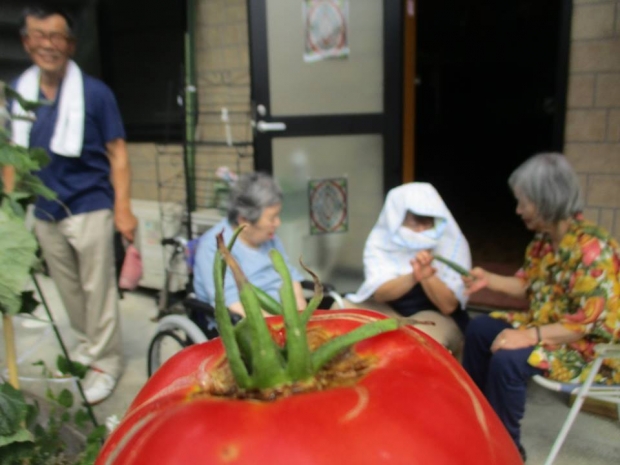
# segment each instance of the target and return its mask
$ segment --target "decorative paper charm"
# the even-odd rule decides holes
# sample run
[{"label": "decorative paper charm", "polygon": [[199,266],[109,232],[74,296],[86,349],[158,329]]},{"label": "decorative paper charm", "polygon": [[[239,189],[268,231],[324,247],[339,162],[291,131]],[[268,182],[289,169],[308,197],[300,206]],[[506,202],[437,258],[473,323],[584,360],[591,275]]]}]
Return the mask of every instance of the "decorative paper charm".
[{"label": "decorative paper charm", "polygon": [[310,231],[311,235],[341,232],[348,231],[348,203],[347,178],[334,178],[330,179],[309,180]]},{"label": "decorative paper charm", "polygon": [[332,58],[339,58],[348,57],[349,53],[348,40],[348,10],[349,0],[303,0],[303,14],[305,25],[305,46],[304,61],[311,62]]}]

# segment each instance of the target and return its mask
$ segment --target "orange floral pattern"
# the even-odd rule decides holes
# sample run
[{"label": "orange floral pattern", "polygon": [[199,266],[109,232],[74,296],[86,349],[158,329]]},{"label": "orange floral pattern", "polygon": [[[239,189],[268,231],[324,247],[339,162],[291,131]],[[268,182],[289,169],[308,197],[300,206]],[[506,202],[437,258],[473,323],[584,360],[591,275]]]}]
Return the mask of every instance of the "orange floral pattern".
[{"label": "orange floral pattern", "polygon": [[[573,343],[553,346],[540,344],[535,348],[528,360],[530,364],[546,371],[549,378],[564,382],[580,382],[586,377],[593,359],[594,347],[597,343],[619,342],[620,333],[620,247],[608,232],[592,223],[579,218],[574,220],[555,252],[553,248],[549,236],[541,233],[537,234],[527,248],[523,267],[517,272],[517,276],[526,281],[530,310],[525,312],[494,312],[491,316],[503,319],[512,324],[515,328],[560,323],[567,329],[583,333],[585,337]],[[616,383],[620,380],[620,361],[607,359],[597,378],[597,382]]]}]

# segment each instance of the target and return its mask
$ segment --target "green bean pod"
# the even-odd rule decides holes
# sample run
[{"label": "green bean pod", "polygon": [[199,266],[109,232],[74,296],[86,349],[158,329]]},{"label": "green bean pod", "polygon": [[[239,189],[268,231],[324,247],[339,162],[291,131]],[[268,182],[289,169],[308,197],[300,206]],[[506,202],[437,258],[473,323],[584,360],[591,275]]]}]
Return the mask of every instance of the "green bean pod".
[{"label": "green bean pod", "polygon": [[464,276],[471,276],[470,272],[464,268],[457,264],[439,255],[434,254],[433,257],[437,260],[443,263],[458,273]]}]

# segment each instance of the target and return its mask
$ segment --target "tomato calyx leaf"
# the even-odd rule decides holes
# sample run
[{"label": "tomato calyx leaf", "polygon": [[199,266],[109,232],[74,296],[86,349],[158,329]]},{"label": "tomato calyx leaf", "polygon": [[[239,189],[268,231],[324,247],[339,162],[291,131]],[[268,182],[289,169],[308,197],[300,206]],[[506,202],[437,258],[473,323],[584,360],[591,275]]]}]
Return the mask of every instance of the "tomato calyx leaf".
[{"label": "tomato calyx leaf", "polygon": [[[243,390],[269,389],[311,381],[322,368],[339,354],[356,343],[384,332],[395,330],[400,326],[395,319],[385,319],[372,322],[329,340],[314,351],[310,349],[308,342],[307,325],[323,297],[323,288],[317,276],[302,263],[302,267],[312,276],[315,284],[315,295],[302,311],[298,310],[292,280],[286,263],[280,252],[274,249],[269,252],[274,267],[282,279],[279,303],[265,292],[251,284],[230,252],[243,226],[236,229],[228,245],[224,243],[223,232],[217,235],[217,249],[213,271],[215,286],[215,315],[219,333],[223,343],[232,375],[238,387]],[[234,328],[225,304],[224,293],[224,280],[227,267],[232,271],[246,316]],[[273,338],[261,309],[273,314],[282,315],[286,336],[284,347],[280,348]]]}]

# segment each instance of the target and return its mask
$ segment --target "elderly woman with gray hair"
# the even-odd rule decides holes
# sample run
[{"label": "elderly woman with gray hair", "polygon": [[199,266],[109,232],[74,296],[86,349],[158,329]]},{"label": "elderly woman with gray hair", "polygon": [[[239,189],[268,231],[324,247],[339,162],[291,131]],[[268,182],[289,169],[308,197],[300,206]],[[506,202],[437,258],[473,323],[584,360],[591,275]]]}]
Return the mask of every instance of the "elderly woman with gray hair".
[{"label": "elderly woman with gray hair", "polygon": [[[512,173],[508,181],[517,201],[516,211],[528,229],[536,233],[526,250],[524,264],[514,277],[500,276],[479,268],[473,268],[470,278],[464,278],[469,294],[484,288],[529,300],[529,310],[524,312],[496,312],[473,319],[466,330],[463,366],[487,398],[508,430],[525,460],[525,451],[520,441],[520,423],[525,410],[527,380],[536,373],[563,382],[579,382],[584,379],[593,359],[593,348],[596,343],[615,341],[620,335],[620,258],[618,244],[604,229],[582,218],[582,203],[578,177],[562,154],[547,153],[536,155],[527,160]],[[610,361],[606,362],[596,382],[608,383],[620,381],[620,366]]]},{"label": "elderly woman with gray hair", "polygon": [[[282,242],[275,234],[281,223],[280,214],[282,203],[282,192],[278,185],[269,175],[262,173],[251,173],[241,176],[233,186],[230,194],[227,217],[211,228],[200,238],[196,252],[194,272],[194,287],[198,298],[214,306],[215,290],[213,278],[213,266],[216,250],[216,235],[223,231],[225,242],[229,240],[238,226],[245,226],[232,250],[232,255],[237,260],[249,281],[266,292],[280,302],[279,291],[282,281],[272,264],[268,252],[275,248],[283,255],[292,277],[297,304],[299,309],[305,308],[306,304],[300,282],[303,278],[299,271],[292,267],[283,248]],[[225,278],[225,303],[230,311],[244,316],[244,312],[233,276],[229,268]]]}]

